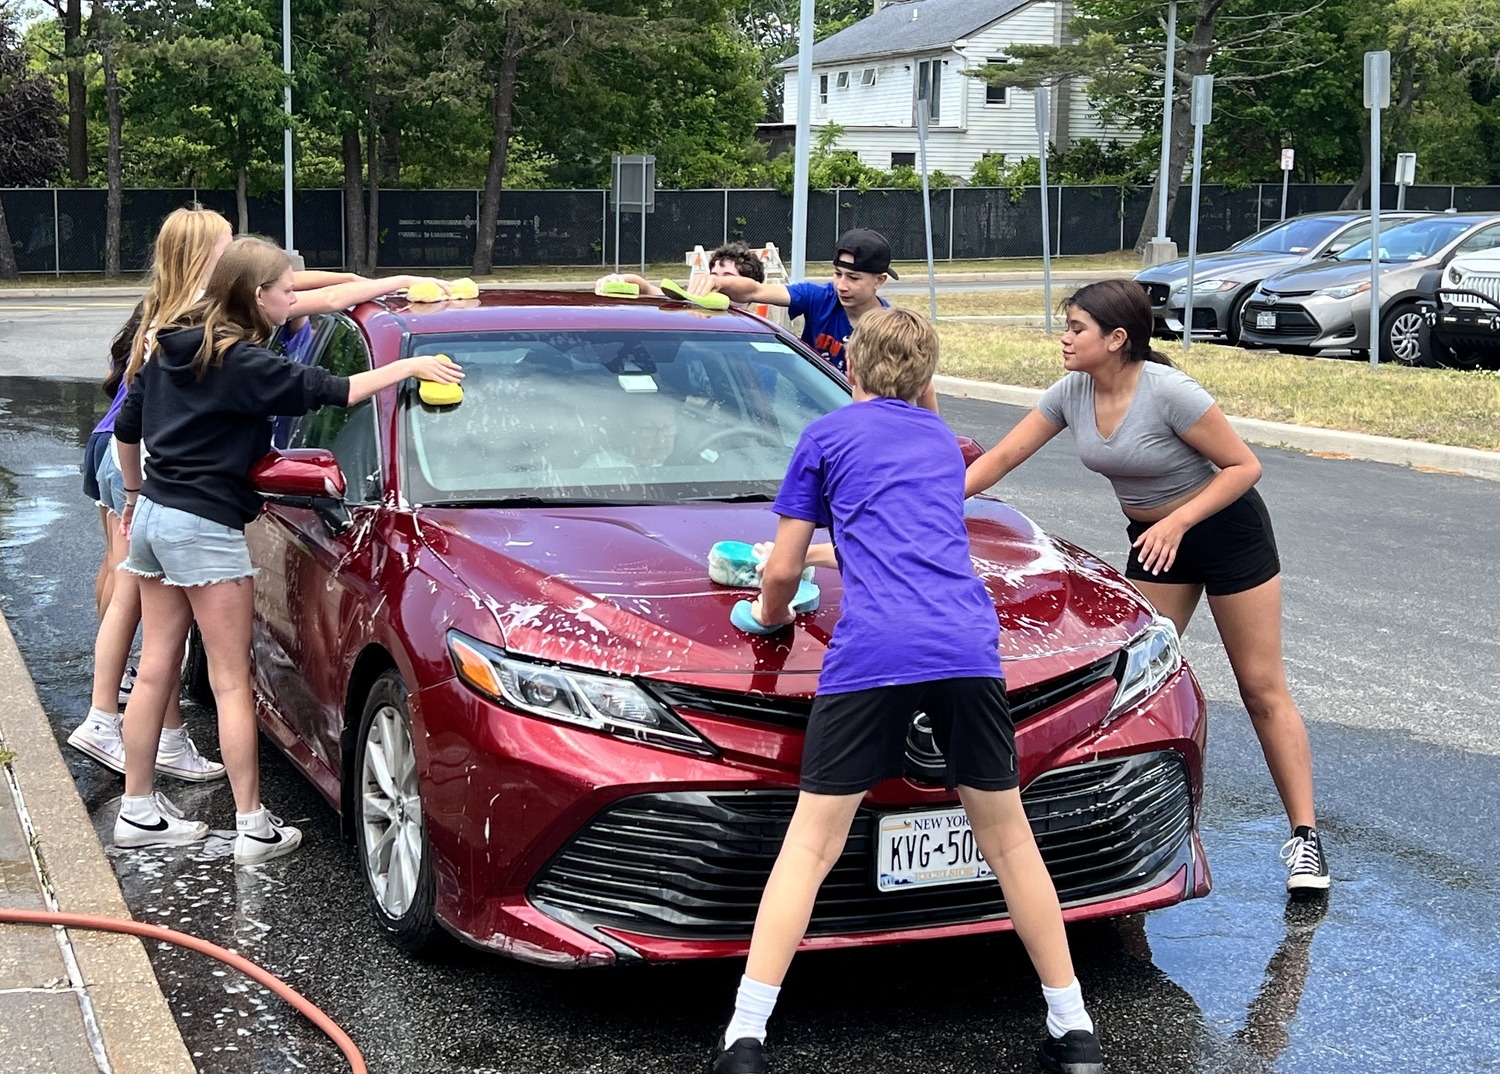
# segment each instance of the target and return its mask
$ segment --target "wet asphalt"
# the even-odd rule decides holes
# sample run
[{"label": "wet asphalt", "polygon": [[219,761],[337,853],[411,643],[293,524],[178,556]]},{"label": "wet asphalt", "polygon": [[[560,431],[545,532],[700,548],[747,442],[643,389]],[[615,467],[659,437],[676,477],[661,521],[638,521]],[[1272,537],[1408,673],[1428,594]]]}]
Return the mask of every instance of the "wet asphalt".
[{"label": "wet asphalt", "polygon": [[[1287,903],[1277,853],[1286,825],[1205,612],[1185,644],[1210,700],[1210,744],[1203,835],[1216,885],[1211,897],[1139,917],[1071,930],[1080,978],[1114,1072],[1500,1071],[1500,594],[1495,563],[1500,487],[1488,482],[1259,449],[1286,570],[1288,673],[1311,728],[1321,821],[1336,880],[1327,902]],[[232,808],[227,786],[168,786],[174,798],[219,831],[201,848],[109,854],[136,917],[196,933],[248,955],[302,990],[354,1036],[374,1072],[698,1072],[728,1011],[739,965],[709,964],[577,972],[540,970],[454,947],[427,961],[404,956],[379,938],[362,902],[357,864],[324,800],[268,746],[262,746],[264,798],[306,833],[298,855],[251,870],[234,870],[228,855]],[[801,956],[771,1025],[773,1054],[782,1072],[1028,1072],[1044,1012],[1033,973],[1012,937]],[[88,381],[0,376],[0,598],[60,743],[86,712],[94,626],[91,586],[102,543],[96,510],[81,494],[76,459],[103,399]],[[337,1051],[279,1000],[199,956],[164,947],[148,952],[191,1053],[204,1073],[255,1074],[342,1069]],[[1006,482],[1005,494],[1050,530],[1121,562],[1123,525],[1103,480],[1081,471],[1064,437]],[[122,781],[65,747],[69,765],[106,848]],[[949,424],[989,445],[1022,415],[1015,407],[944,399]],[[189,708],[188,720],[205,752],[216,753],[212,715]],[[10,335],[1,371],[30,343]]]}]

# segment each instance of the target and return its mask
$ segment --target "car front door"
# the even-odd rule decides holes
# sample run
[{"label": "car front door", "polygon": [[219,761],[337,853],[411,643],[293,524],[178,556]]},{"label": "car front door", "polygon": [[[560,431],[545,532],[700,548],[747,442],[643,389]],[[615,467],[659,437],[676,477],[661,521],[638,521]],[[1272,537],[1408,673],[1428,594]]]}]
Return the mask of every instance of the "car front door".
[{"label": "car front door", "polygon": [[[328,794],[339,780],[345,693],[352,654],[346,644],[378,600],[372,580],[372,533],[384,486],[374,399],[350,407],[326,406],[296,421],[286,431],[288,448],[322,448],[333,452],[345,477],[346,524],[332,523],[333,512],[272,502],[251,536],[252,557],[261,569],[256,595],[257,686],[296,738],[282,743]],[[313,361],[337,376],[348,376],[370,369],[369,346],[351,320],[337,315]]]}]

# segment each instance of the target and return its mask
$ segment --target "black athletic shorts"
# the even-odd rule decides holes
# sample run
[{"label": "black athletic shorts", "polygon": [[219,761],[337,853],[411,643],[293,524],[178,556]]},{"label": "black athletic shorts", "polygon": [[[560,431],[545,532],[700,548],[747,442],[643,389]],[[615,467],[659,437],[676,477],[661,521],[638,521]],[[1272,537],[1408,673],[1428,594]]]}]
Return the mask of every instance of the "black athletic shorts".
[{"label": "black athletic shorts", "polygon": [[1018,786],[1019,778],[1013,728],[1003,678],[975,677],[934,680],[815,697],[803,751],[800,788],[811,793],[838,795],[864,792],[885,779],[904,775],[907,737],[918,712],[927,714],[936,744],[946,759],[946,785],[950,792],[960,785],[982,790],[1009,790]]},{"label": "black athletic shorts", "polygon": [[1144,569],[1134,542],[1153,524],[1131,520],[1126,529],[1131,544],[1125,574],[1130,580],[1168,584],[1201,584],[1209,596],[1230,595],[1250,590],[1276,577],[1281,567],[1269,513],[1259,493],[1253,487],[1231,504],[1195,525],[1184,534],[1172,567],[1154,575]]},{"label": "black athletic shorts", "polygon": [[101,501],[102,497],[97,478],[97,472],[103,456],[109,449],[112,433],[108,432],[92,433],[86,445],[82,465],[83,488],[86,496],[91,500],[97,503]]}]

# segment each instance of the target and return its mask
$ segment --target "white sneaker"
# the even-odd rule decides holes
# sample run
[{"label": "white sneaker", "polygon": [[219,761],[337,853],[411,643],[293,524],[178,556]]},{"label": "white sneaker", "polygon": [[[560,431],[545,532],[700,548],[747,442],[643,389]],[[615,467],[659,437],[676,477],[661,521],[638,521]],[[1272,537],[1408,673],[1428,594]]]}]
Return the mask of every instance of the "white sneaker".
[{"label": "white sneaker", "polygon": [[121,735],[122,717],[91,708],[85,720],[68,736],[67,743],[108,769],[123,775],[125,771],[124,747]]},{"label": "white sneaker", "polygon": [[114,845],[132,848],[183,845],[205,839],[209,833],[208,825],[201,822],[186,820],[182,811],[161,793],[157,792],[151,796],[158,815],[154,821],[134,820],[125,818],[123,802],[114,827]]},{"label": "white sneaker", "polygon": [[[241,818],[237,816],[237,835],[234,847],[234,858],[236,865],[250,865],[262,863],[292,853],[300,844],[302,835],[300,829],[287,824],[263,808],[262,812],[267,823],[262,826],[246,826]],[[247,827],[260,827],[260,831],[252,833]],[[264,831],[269,827],[269,835]]]},{"label": "white sneaker", "polygon": [[179,734],[164,729],[158,747],[155,766],[156,773],[191,782],[207,782],[224,777],[226,770],[223,764],[203,757],[184,727]]},{"label": "white sneaker", "polygon": [[119,685],[118,700],[121,707],[125,706],[128,702],[137,678],[138,670],[135,665],[127,665]]}]

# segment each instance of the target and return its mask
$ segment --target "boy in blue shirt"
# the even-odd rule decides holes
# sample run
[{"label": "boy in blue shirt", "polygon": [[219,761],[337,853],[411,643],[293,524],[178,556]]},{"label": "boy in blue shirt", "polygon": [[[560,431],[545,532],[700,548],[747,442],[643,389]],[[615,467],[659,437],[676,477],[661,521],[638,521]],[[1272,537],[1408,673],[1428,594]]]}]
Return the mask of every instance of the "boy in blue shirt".
[{"label": "boy in blue shirt", "polygon": [[787,307],[790,317],[804,317],[801,338],[840,372],[846,372],[845,351],[851,333],[864,315],[888,305],[877,293],[888,278],[900,278],[891,268],[890,246],[884,236],[870,229],[856,228],[845,232],[838,241],[833,261],[834,279],[828,283],[801,282],[789,285],[769,284],[737,278],[695,278],[688,289],[697,295],[713,290],[726,294],[733,302]]},{"label": "boy in blue shirt", "polygon": [[[1056,892],[1033,837],[1019,794],[1016,750],[1000,663],[998,618],[992,600],[972,566],[963,510],[965,465],[954,434],[934,412],[917,404],[928,393],[939,353],[935,330],[911,310],[889,308],[864,315],[850,342],[849,374],[856,402],[811,422],[800,437],[774,508],[781,518],[752,613],[763,626],[791,625],[795,618],[790,608],[805,562],[835,563],[842,573],[841,613],[825,658],[805,740],[798,804],[761,901],[734,1013],[712,1068],[714,1074],[763,1074],[765,1027],[823,881],[839,857],[865,791],[904,772],[905,740],[914,711],[926,712],[946,760],[948,790],[957,789],[980,850],[1000,882],[1012,921],[1040,977],[1049,1011],[1040,1062],[1061,1074],[1103,1074],[1101,1051],[1075,977]],[[818,526],[831,527],[833,544],[809,548]]]}]

